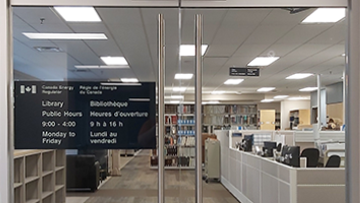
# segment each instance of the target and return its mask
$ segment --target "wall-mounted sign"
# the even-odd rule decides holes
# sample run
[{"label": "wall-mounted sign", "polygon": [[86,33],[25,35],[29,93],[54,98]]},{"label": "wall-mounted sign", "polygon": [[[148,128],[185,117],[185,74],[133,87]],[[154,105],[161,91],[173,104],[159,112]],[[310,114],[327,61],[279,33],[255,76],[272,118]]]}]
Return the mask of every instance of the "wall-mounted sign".
[{"label": "wall-mounted sign", "polygon": [[232,76],[260,76],[260,69],[258,68],[241,68],[231,67],[229,70],[229,75]]},{"label": "wall-mounted sign", "polygon": [[152,149],[156,148],[156,132],[155,83],[136,83],[132,84],[120,83],[78,82],[32,82],[28,81],[24,82],[18,81],[15,85],[15,149],[139,149],[143,148],[148,149]]}]

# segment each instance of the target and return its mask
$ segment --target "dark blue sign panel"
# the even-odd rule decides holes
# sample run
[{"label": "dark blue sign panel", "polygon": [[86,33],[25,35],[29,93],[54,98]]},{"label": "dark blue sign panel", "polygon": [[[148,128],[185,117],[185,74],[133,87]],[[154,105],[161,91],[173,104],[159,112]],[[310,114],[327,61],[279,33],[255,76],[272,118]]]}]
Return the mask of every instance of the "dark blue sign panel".
[{"label": "dark blue sign panel", "polygon": [[232,76],[253,76],[257,77],[260,76],[260,69],[258,68],[241,68],[231,67],[229,70],[229,75]]},{"label": "dark blue sign panel", "polygon": [[19,81],[15,83],[15,149],[152,149],[156,148],[156,132],[155,83],[132,83],[68,82],[25,82]]}]

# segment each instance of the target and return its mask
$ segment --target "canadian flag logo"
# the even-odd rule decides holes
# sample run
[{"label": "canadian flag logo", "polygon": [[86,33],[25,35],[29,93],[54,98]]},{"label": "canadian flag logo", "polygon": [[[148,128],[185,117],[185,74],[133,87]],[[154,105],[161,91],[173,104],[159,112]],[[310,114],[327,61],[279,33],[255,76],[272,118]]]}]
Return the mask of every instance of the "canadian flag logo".
[{"label": "canadian flag logo", "polygon": [[30,85],[32,86],[28,85],[30,86],[26,85],[21,85],[20,88],[20,93],[23,94],[29,93],[34,94],[36,94],[36,85]]}]

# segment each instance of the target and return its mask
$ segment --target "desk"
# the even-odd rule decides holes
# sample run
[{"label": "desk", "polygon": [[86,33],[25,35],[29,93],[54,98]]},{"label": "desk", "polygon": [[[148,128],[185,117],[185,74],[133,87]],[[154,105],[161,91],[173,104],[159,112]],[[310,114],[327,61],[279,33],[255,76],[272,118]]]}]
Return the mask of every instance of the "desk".
[{"label": "desk", "polygon": [[257,156],[251,153],[240,151],[229,146],[229,135],[228,131],[214,131],[221,143],[221,182],[237,199],[243,203],[307,203],[311,202],[322,203],[334,203],[345,202],[345,168],[294,168],[274,161],[270,159]]}]

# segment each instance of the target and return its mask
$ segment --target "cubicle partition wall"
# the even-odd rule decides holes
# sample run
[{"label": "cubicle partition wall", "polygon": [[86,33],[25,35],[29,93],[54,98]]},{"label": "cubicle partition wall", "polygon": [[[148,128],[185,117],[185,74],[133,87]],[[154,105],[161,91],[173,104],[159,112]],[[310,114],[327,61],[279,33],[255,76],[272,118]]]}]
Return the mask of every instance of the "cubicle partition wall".
[{"label": "cubicle partition wall", "polygon": [[269,158],[264,158],[250,153],[237,150],[231,147],[229,137],[232,134],[228,131],[214,131],[221,143],[221,182],[237,199],[243,203],[297,203],[320,202],[332,203],[345,202],[345,168],[295,168],[276,162]]},{"label": "cubicle partition wall", "polygon": [[281,143],[284,145],[294,145],[294,131],[275,131],[255,130],[230,130],[229,132],[230,138],[231,136],[230,143],[230,147],[231,145],[234,149],[235,148],[236,142],[241,142],[242,139],[247,135],[254,135],[254,145],[260,146],[263,145],[264,140],[265,141],[276,141]]}]

